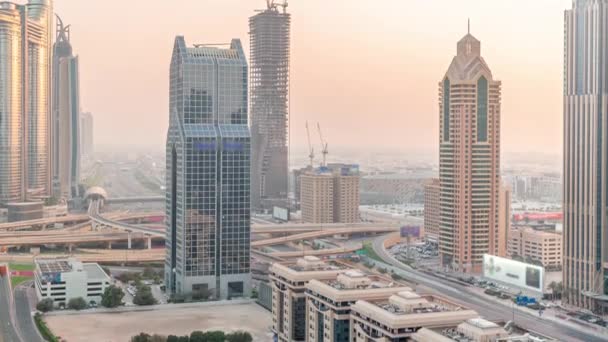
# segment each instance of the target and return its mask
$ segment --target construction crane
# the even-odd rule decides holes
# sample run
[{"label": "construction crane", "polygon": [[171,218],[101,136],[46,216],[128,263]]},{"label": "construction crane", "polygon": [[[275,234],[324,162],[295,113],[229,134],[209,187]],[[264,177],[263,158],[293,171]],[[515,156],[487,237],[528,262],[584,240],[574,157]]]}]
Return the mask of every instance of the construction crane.
[{"label": "construction crane", "polygon": [[326,159],[328,152],[328,143],[324,140],[319,122],[317,125],[319,136],[321,141],[322,153],[323,156],[322,161],[322,165],[320,166],[327,166],[326,163]]},{"label": "construction crane", "polygon": [[306,122],[306,130],[307,134],[309,151],[310,167],[312,168],[314,167],[313,163],[314,159],[314,149],[311,142],[310,134],[309,129],[308,122]]},{"label": "construction crane", "polygon": [[282,7],[283,11],[283,13],[286,13],[286,8],[288,7],[288,3],[287,0],[283,0],[283,1],[279,3],[275,2],[277,0],[266,0],[267,4],[267,8],[270,10],[276,10],[279,8],[277,7]]}]

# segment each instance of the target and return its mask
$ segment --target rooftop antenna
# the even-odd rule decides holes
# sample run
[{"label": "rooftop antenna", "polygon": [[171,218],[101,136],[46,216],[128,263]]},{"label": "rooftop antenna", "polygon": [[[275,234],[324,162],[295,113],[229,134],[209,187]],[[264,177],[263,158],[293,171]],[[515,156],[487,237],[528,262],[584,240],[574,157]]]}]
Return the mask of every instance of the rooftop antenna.
[{"label": "rooftop antenna", "polygon": [[306,122],[306,129],[308,141],[309,153],[308,158],[309,156],[310,162],[310,167],[313,168],[314,154],[314,149],[311,142],[310,134],[309,129],[308,122]]},{"label": "rooftop antenna", "polygon": [[468,18],[468,34],[470,34],[470,18]]},{"label": "rooftop antenna", "polygon": [[326,159],[328,152],[328,145],[326,141],[324,140],[319,122],[317,125],[319,135],[321,142],[323,158],[322,159],[322,165],[320,166],[326,166]]}]

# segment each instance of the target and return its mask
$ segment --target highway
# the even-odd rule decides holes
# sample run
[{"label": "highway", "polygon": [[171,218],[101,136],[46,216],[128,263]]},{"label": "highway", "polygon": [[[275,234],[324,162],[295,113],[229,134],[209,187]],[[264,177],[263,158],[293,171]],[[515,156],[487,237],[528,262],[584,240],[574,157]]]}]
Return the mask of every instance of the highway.
[{"label": "highway", "polygon": [[35,309],[30,302],[28,292],[30,292],[33,281],[29,281],[17,287],[14,292],[14,298],[16,309],[16,318],[23,341],[32,342],[43,342],[44,340],[40,335],[32,317],[32,311]]},{"label": "highway", "polygon": [[512,307],[490,301],[479,294],[460,284],[428,275],[403,264],[391,256],[384,247],[385,235],[373,240],[373,249],[392,269],[406,280],[419,284],[459,301],[465,306],[475,310],[482,316],[489,320],[498,320],[509,321],[515,317],[515,323],[525,329],[555,338],[561,341],[584,342],[598,342],[608,340],[598,336],[591,331],[585,332],[578,330],[517,310]]},{"label": "highway", "polygon": [[58,223],[82,222],[88,220],[90,216],[83,214],[79,215],[72,215],[40,219],[24,221],[4,223],[0,224],[0,231],[5,230],[12,230],[29,228],[35,226],[46,226]]},{"label": "highway", "polygon": [[8,275],[0,278],[0,341],[5,342],[20,342],[25,340],[21,339],[17,328],[14,324],[14,316],[15,318],[14,308],[15,308]]},{"label": "highway", "polygon": [[269,239],[254,241],[251,244],[252,247],[261,247],[280,244],[295,241],[300,241],[336,235],[346,234],[367,233],[379,233],[394,232],[398,229],[394,227],[383,227],[373,226],[375,227],[359,228],[343,228],[310,232]]}]

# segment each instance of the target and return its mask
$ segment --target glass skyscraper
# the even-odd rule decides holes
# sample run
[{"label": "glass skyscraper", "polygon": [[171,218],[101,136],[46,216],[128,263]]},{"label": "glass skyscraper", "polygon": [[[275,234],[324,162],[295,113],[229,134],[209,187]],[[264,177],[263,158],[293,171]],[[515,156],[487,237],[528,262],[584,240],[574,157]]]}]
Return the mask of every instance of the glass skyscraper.
[{"label": "glass skyscraper", "polygon": [[58,16],[57,23],[56,40],[53,47],[53,100],[51,133],[52,141],[52,171],[54,196],[67,199],[78,195],[78,183],[80,179],[80,115],[79,68],[78,57],[73,55],[70,40],[70,27],[64,25]]},{"label": "glass skyscraper", "polygon": [[564,187],[563,191],[564,225],[563,238],[564,246],[563,265],[563,304],[595,311],[602,314],[608,314],[608,172],[608,4],[608,0],[574,0],[572,9],[565,11],[564,116]]},{"label": "glass skyscraper", "polygon": [[50,121],[50,27],[52,11],[52,4],[50,0],[29,0],[26,5],[4,2],[0,3],[0,77],[0,153],[0,205],[24,200],[28,189],[32,189],[31,196],[46,196],[50,189],[49,131]]},{"label": "glass skyscraper", "polygon": [[227,48],[202,44],[187,47],[184,38],[176,37],[170,71],[170,126],[168,131],[166,149],[166,222],[167,228],[165,278],[168,292],[172,294],[187,294],[210,290],[216,299],[248,295],[250,287],[250,138],[247,115],[248,67],[240,41],[234,39]]}]

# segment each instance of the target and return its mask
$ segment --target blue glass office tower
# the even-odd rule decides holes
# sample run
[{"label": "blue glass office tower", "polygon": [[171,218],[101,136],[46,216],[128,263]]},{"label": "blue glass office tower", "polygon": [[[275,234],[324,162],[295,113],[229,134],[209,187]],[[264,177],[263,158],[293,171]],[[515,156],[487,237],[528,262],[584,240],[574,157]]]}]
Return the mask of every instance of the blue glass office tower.
[{"label": "blue glass office tower", "polygon": [[167,290],[170,294],[186,294],[210,291],[216,299],[221,299],[249,295],[250,290],[250,135],[247,112],[248,67],[240,40],[234,39],[227,48],[202,44],[187,47],[183,37],[176,37],[170,71],[170,126],[168,131],[166,149],[166,222],[167,226],[165,275]]},{"label": "blue glass office tower", "polygon": [[572,9],[565,12],[565,21],[564,112],[564,213],[563,304],[586,309],[608,315],[608,230],[607,226],[608,192],[608,176],[607,172],[608,150],[608,0],[574,0]]}]

